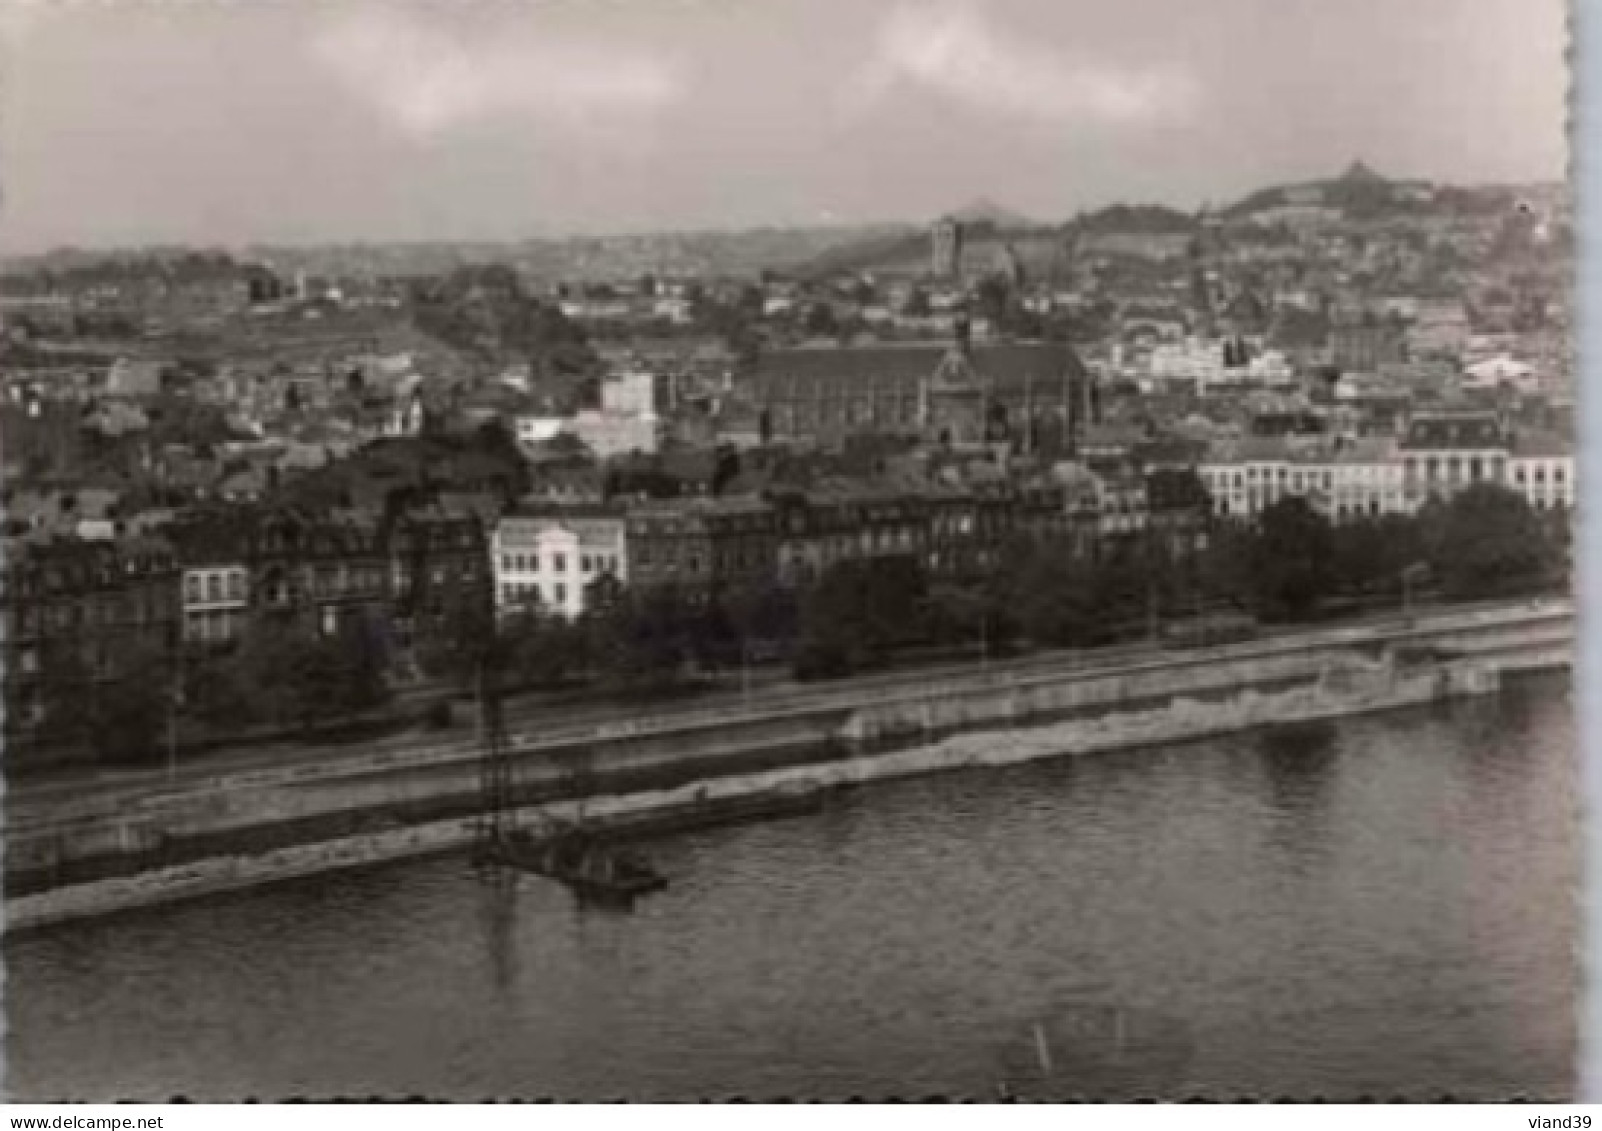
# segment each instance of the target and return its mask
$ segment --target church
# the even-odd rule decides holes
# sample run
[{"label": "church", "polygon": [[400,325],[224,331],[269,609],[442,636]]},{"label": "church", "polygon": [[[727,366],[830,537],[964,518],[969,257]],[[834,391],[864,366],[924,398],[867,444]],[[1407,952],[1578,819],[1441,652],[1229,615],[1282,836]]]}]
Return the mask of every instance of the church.
[{"label": "church", "polygon": [[741,382],[746,398],[760,412],[767,437],[778,442],[809,442],[832,448],[854,435],[891,435],[918,439],[931,446],[968,449],[1006,441],[1025,448],[1044,426],[1059,436],[1088,422],[1093,412],[1093,381],[1072,347],[1058,342],[971,342],[966,324],[959,324],[953,341],[840,346],[803,346],[763,352]]}]

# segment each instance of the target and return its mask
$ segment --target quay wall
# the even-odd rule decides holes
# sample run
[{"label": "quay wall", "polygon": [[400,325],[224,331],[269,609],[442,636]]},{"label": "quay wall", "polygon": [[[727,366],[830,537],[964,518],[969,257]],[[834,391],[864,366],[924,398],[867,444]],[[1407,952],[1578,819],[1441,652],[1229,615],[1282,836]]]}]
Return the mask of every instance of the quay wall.
[{"label": "quay wall", "polygon": [[[1048,731],[1065,753],[1086,742],[1128,745],[1193,737],[1275,721],[1276,696],[1306,694],[1332,666],[1362,661],[1363,652],[1326,646],[1254,656],[1160,659],[1111,672],[987,676],[979,672],[960,694],[943,685],[935,694],[902,694],[854,707],[831,705],[637,732],[615,725],[588,742],[521,735],[513,748],[519,803],[562,806],[583,795],[589,812],[610,798],[668,796],[678,790],[799,773],[814,781],[849,781],[866,766],[892,766],[908,751],[933,749],[953,740],[995,747],[983,732],[1007,728],[1011,747],[1020,733]],[[459,826],[476,812],[479,786],[477,757],[457,756],[409,764],[331,765],[288,781],[154,793],[101,814],[80,810],[68,820],[7,832],[8,892],[27,900],[144,871],[198,866],[207,860],[270,859],[274,853],[312,851],[318,845],[377,835],[380,844],[428,844],[412,835],[418,827]],[[1545,619],[1447,632],[1430,643],[1509,672],[1566,666],[1572,661],[1573,624]],[[331,852],[327,867],[342,866]]]}]

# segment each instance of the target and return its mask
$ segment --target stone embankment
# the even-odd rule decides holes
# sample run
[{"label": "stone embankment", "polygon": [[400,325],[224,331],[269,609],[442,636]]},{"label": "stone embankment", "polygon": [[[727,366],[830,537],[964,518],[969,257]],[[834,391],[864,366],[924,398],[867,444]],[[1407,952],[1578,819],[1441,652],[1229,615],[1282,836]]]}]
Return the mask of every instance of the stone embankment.
[{"label": "stone embankment", "polygon": [[[846,689],[771,712],[685,718],[664,726],[611,725],[577,736],[512,735],[519,800],[533,814],[571,817],[581,804],[586,820],[640,831],[728,799],[814,792],[910,774],[1187,740],[1273,723],[1317,719],[1493,690],[1499,673],[1569,665],[1575,628],[1568,604],[1448,614],[1415,624],[1328,631],[1304,638],[1210,649],[1087,670],[987,673],[863,701]],[[7,831],[7,928],[18,928],[127,907],[459,847],[469,838],[478,798],[478,760],[470,752],[426,750],[383,755],[113,799],[80,798],[67,812],[39,815]],[[1397,657],[1397,647],[1423,645],[1448,658],[1422,670]]]}]

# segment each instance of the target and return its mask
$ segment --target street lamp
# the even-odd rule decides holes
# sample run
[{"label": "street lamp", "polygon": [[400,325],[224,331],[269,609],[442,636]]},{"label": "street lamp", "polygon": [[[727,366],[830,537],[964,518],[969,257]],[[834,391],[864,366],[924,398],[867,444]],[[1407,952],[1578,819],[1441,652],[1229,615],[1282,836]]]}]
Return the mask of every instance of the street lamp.
[{"label": "street lamp", "polygon": [[176,678],[168,693],[168,725],[167,729],[168,745],[167,776],[169,784],[175,782],[177,758],[177,720],[178,712],[184,701],[182,688]]},{"label": "street lamp", "polygon": [[1404,569],[1401,576],[1403,584],[1403,613],[1404,617],[1410,618],[1412,614],[1412,596],[1414,583],[1428,574],[1428,565],[1423,562],[1416,562]]}]

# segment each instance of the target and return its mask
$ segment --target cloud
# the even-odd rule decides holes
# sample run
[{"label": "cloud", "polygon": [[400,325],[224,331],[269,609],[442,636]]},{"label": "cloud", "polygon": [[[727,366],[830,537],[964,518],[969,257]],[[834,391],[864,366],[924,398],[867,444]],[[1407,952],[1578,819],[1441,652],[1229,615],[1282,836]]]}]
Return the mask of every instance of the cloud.
[{"label": "cloud", "polygon": [[399,8],[377,8],[347,13],[315,36],[311,52],[333,75],[405,133],[421,138],[493,118],[512,117],[557,129],[591,132],[653,115],[678,100],[683,91],[682,74],[667,60],[642,52],[632,52],[608,45],[570,41],[541,42],[524,35],[472,42],[450,34]]},{"label": "cloud", "polygon": [[934,92],[950,100],[986,112],[1053,125],[1088,123],[1147,126],[1182,119],[1193,111],[1198,95],[1194,82],[1184,71],[1159,67],[1132,68],[1078,62],[997,30],[973,7],[909,5],[893,11],[880,28],[873,57],[858,76],[853,93],[860,100],[874,103],[896,88],[909,85]]},{"label": "cloud", "polygon": [[19,45],[53,14],[52,5],[46,0],[8,0],[0,5],[0,45]]}]

